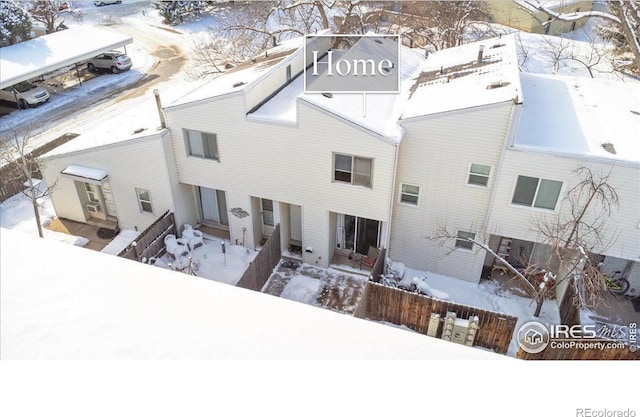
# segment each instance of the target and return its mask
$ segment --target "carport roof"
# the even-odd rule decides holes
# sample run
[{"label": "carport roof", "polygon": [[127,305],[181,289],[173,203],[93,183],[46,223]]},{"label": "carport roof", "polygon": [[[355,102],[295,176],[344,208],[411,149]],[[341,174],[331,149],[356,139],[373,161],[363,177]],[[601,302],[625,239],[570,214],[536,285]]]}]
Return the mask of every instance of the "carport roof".
[{"label": "carport roof", "polygon": [[132,37],[105,30],[89,28],[80,29],[70,29],[43,36],[17,44],[0,48],[0,88],[4,88],[39,76],[90,58],[106,51],[132,43]]}]

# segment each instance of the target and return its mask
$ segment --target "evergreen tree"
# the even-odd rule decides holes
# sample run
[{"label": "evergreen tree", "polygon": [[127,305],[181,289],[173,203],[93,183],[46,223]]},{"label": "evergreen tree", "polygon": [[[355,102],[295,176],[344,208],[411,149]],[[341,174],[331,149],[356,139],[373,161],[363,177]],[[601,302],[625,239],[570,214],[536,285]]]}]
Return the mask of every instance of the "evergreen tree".
[{"label": "evergreen tree", "polygon": [[207,5],[207,1],[152,1],[152,6],[159,11],[160,16],[164,18],[164,23],[171,25],[176,25],[182,23],[187,18],[198,15],[204,11]]},{"label": "evergreen tree", "polygon": [[11,1],[0,1],[0,47],[15,44],[29,39],[32,26],[28,13],[17,4]]}]

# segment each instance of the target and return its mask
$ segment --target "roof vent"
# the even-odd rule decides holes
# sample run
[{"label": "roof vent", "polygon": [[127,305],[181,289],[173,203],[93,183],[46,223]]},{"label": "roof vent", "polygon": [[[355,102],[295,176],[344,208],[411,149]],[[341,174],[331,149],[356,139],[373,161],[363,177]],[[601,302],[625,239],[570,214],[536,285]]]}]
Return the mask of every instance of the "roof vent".
[{"label": "roof vent", "polygon": [[332,93],[325,92],[321,94],[323,95],[323,96],[327,98],[331,98],[333,97]]},{"label": "roof vent", "polygon": [[137,128],[139,129],[135,129],[133,132],[133,134],[137,134],[142,132],[146,130],[146,128]]},{"label": "roof vent", "polygon": [[237,82],[233,84],[233,88],[239,87],[246,84],[246,82],[240,81],[242,82]]},{"label": "roof vent", "polygon": [[375,39],[375,42],[379,44],[382,44],[382,41],[379,39]]},{"label": "roof vent", "polygon": [[479,48],[477,59],[478,63],[481,63],[483,58],[484,46],[485,45],[480,45]]},{"label": "roof vent", "polygon": [[485,87],[488,89],[495,89],[503,87],[510,85],[510,82],[494,82]]},{"label": "roof vent", "polygon": [[617,154],[616,150],[615,149],[614,144],[613,144],[609,142],[605,142],[607,143],[602,143],[600,146],[606,151],[612,154]]},{"label": "roof vent", "polygon": [[507,44],[501,43],[496,44],[492,45],[490,49],[494,49],[503,47]]}]

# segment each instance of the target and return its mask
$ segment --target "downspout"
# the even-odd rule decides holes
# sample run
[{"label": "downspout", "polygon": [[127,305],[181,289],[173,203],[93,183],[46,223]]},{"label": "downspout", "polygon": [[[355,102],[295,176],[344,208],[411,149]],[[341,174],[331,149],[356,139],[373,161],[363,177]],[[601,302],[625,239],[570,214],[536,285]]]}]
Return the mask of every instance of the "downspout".
[{"label": "downspout", "polygon": [[[391,228],[393,216],[393,208],[395,200],[395,186],[397,174],[397,168],[399,153],[399,147],[400,143],[396,142],[394,146],[394,155],[393,172],[391,186],[391,196],[389,204],[389,213],[388,217],[386,239],[385,238],[386,257],[389,257]],[[385,262],[385,268],[384,272],[386,273],[386,259]]]},{"label": "downspout", "polygon": [[502,148],[495,174],[488,208],[484,221],[483,234],[486,237],[489,224],[488,224],[493,208],[497,191],[499,177],[500,179],[503,166],[503,162],[507,149],[513,145],[519,122],[522,111],[522,102],[519,103],[514,100],[514,105],[512,109],[511,116],[507,128],[507,134],[501,148]]}]

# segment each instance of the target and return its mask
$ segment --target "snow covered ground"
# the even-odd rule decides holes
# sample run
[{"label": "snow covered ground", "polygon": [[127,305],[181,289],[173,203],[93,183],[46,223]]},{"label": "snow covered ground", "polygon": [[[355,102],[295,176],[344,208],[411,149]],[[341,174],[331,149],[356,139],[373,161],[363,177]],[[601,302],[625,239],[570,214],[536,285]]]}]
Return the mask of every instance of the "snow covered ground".
[{"label": "snow covered ground", "polygon": [[[192,268],[196,276],[231,285],[236,285],[252,260],[258,255],[257,251],[247,249],[240,245],[233,245],[230,241],[221,239],[204,234],[203,245],[190,252]],[[155,262],[155,266],[167,269],[178,270],[188,273],[189,264],[189,260],[187,256],[182,256],[175,260],[170,254],[165,254]],[[225,245],[225,254],[222,250],[223,241]]]},{"label": "snow covered ground", "polygon": [[[10,198],[0,204],[0,231],[4,229],[11,229],[26,234],[34,236],[38,236],[38,232],[32,203],[30,198],[21,193]],[[49,197],[45,196],[37,200],[40,206],[39,210],[41,222],[43,226],[43,234],[45,239],[54,240],[79,246],[84,246],[90,241],[84,237],[72,236],[62,233],[52,231],[44,228],[56,215],[55,211]],[[42,191],[46,190],[46,183],[43,181],[36,186]]]}]

